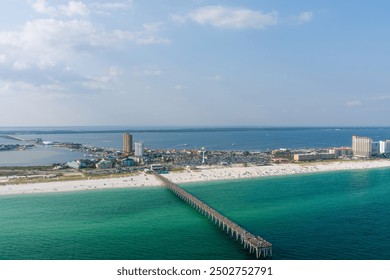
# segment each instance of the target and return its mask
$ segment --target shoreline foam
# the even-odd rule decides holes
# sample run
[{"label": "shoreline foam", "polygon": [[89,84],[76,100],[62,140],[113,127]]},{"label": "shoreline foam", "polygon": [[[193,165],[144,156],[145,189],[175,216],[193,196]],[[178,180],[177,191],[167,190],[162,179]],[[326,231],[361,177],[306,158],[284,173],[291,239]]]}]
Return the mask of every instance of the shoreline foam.
[{"label": "shoreline foam", "polygon": [[[390,160],[368,160],[366,161],[350,161],[320,162],[301,164],[286,164],[263,166],[231,167],[211,166],[213,167],[202,166],[195,170],[188,170],[181,172],[174,172],[163,175],[175,183],[185,183],[215,181],[237,179],[266,177],[271,176],[281,176],[295,174],[301,174],[336,171],[381,168],[390,167]],[[98,189],[108,189],[127,188],[144,187],[161,186],[161,184],[152,174],[139,173],[139,174],[127,177],[100,179],[36,183],[13,185],[11,184],[0,186],[0,196],[7,195],[60,192],[78,191]]]}]

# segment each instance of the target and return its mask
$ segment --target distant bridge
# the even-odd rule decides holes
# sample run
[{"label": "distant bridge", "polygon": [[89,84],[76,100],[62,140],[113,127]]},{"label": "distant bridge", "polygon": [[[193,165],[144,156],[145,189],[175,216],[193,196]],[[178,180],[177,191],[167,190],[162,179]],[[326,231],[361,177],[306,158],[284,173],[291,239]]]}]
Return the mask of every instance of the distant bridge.
[{"label": "distant bridge", "polygon": [[212,220],[216,224],[224,230],[234,238],[241,241],[244,246],[244,248],[248,249],[250,253],[255,253],[257,258],[263,257],[272,256],[272,244],[265,240],[259,236],[255,236],[229,219],[198,199],[181,188],[176,184],[159,174],[154,173],[155,176],[167,187],[180,198],[200,212],[204,215]]},{"label": "distant bridge", "polygon": [[27,140],[19,138],[13,136],[7,135],[0,135],[0,139],[1,138],[12,140],[22,141],[23,142]]}]

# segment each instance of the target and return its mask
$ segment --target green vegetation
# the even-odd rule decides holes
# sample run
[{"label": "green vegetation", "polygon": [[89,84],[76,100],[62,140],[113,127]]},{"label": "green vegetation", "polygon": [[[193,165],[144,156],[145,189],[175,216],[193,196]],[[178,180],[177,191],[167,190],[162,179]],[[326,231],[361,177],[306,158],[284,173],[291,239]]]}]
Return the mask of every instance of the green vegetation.
[{"label": "green vegetation", "polygon": [[179,167],[175,167],[169,170],[169,172],[181,172],[187,169],[183,168],[185,167],[181,167],[177,166]]}]

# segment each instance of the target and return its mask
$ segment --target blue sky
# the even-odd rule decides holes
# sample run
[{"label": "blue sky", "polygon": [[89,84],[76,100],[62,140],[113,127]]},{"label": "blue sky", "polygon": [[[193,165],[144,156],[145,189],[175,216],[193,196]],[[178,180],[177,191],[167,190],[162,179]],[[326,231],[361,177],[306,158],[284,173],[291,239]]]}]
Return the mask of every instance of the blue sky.
[{"label": "blue sky", "polygon": [[7,0],[2,2],[0,21],[0,126],[105,125],[136,126],[346,126],[390,126],[390,20],[388,16],[390,5],[387,1],[346,1],[273,0],[261,1],[143,0],[103,1],[25,0],[15,1]]}]

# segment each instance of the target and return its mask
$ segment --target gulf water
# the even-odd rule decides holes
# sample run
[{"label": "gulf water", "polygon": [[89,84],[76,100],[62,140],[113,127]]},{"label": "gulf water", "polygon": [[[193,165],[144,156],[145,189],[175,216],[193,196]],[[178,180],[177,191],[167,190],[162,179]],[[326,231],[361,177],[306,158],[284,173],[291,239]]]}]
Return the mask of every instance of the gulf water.
[{"label": "gulf water", "polygon": [[[80,192],[9,196],[0,197],[0,259],[149,259],[254,259],[253,255],[248,254],[239,243],[232,239],[203,216],[162,187],[97,190]],[[273,259],[390,259],[390,169],[376,169],[372,170],[346,171],[312,174],[187,184],[181,186],[254,234],[261,236],[273,244]]]}]

